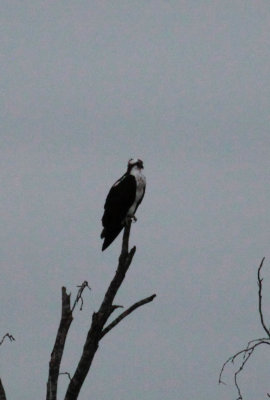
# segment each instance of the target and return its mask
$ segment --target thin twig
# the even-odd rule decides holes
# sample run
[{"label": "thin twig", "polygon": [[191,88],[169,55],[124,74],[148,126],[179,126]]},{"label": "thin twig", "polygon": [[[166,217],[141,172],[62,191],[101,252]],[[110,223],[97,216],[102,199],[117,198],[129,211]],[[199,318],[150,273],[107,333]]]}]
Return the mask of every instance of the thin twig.
[{"label": "thin twig", "polygon": [[10,340],[10,342],[15,341],[15,337],[14,339],[13,335],[9,334],[10,333],[6,333],[2,338],[0,342],[0,346],[2,345],[6,337],[7,338]]},{"label": "thin twig", "polygon": [[261,271],[265,258],[266,257],[264,257],[261,262],[260,267],[259,265],[257,276],[259,289],[258,292],[258,299],[259,305],[258,303],[260,318],[263,328],[270,339],[270,332],[268,328],[267,328],[265,324],[264,319],[262,308],[262,284],[263,278],[261,278]]},{"label": "thin twig", "polygon": [[227,384],[221,379],[224,371],[225,367],[229,362],[234,363],[237,357],[239,357],[242,353],[243,357],[243,360],[240,366],[234,375],[234,380],[238,393],[239,396],[237,400],[242,398],[241,392],[238,384],[237,379],[238,374],[242,371],[246,363],[250,357],[253,353],[256,347],[261,346],[259,345],[265,344],[270,345],[270,339],[266,338],[262,338],[264,339],[256,339],[249,342],[249,344],[256,342],[258,342],[249,347],[249,346],[230,357],[227,360],[223,365],[219,376],[219,384]]},{"label": "thin twig", "polygon": [[79,301],[81,301],[80,311],[82,310],[83,306],[83,299],[82,294],[84,290],[86,287],[90,290],[92,289],[89,286],[87,281],[85,281],[81,284],[83,285],[77,285],[78,289],[79,288],[77,293],[76,298],[72,307],[71,312],[73,312],[75,308]]},{"label": "thin twig", "polygon": [[248,350],[246,351],[244,355],[244,359],[241,365],[234,375],[234,379],[235,385],[238,391],[238,394],[239,396],[237,400],[243,400],[241,392],[237,379],[238,374],[242,371],[246,363],[253,353],[256,347],[261,345],[264,344],[270,345],[270,342],[266,341],[260,341],[254,345]]},{"label": "thin twig", "polygon": [[71,376],[69,372],[60,372],[59,375],[67,375],[69,379],[70,382],[71,380]]},{"label": "thin twig", "polygon": [[259,338],[261,339],[256,339],[249,341],[246,348],[239,351],[232,356],[227,359],[224,363],[221,369],[219,376],[219,384],[223,384],[226,385],[226,384],[221,378],[223,373],[226,366],[229,362],[234,363],[234,362],[239,355],[243,354],[243,360],[245,357],[245,353],[246,353],[253,349],[254,346],[250,347],[250,344],[255,343],[253,342],[264,343],[269,340],[269,345],[270,343],[270,339],[266,338]]}]

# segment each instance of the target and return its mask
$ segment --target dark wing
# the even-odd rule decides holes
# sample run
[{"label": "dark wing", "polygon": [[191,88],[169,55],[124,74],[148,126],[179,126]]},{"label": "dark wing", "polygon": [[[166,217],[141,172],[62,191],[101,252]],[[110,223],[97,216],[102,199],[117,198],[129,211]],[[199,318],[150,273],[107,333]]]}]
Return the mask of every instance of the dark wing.
[{"label": "dark wing", "polygon": [[105,202],[104,209],[105,209],[104,214],[102,218],[102,224],[104,228],[101,234],[101,238],[105,238],[102,249],[103,250],[108,247],[121,231],[123,227],[123,221],[125,218],[129,209],[133,203],[135,199],[136,193],[136,181],[134,176],[125,174],[114,184],[110,190]]}]

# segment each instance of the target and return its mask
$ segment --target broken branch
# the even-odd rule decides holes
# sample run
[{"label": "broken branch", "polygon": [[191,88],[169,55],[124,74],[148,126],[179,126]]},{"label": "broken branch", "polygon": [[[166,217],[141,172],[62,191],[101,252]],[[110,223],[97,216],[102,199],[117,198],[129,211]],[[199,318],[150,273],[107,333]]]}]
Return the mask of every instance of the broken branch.
[{"label": "broken branch", "polygon": [[58,329],[57,334],[50,361],[49,366],[49,375],[47,385],[47,393],[46,400],[57,400],[57,387],[59,374],[60,364],[62,359],[66,338],[71,324],[73,319],[71,310],[70,305],[70,296],[66,292],[66,288],[62,286],[62,312],[60,324]]}]

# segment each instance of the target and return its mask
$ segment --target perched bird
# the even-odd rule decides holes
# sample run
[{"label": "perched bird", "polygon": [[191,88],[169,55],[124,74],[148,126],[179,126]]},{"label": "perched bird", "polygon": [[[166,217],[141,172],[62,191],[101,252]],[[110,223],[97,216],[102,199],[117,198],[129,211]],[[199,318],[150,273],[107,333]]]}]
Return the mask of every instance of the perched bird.
[{"label": "perched bird", "polygon": [[146,180],[144,175],[142,174],[143,164],[142,160],[138,159],[130,159],[128,162],[127,171],[121,178],[116,181],[110,190],[106,199],[104,207],[104,213],[102,219],[103,231],[102,229],[101,238],[104,239],[102,251],[106,249],[111,244],[121,231],[130,217],[136,221],[135,213],[144,196],[145,192]]}]

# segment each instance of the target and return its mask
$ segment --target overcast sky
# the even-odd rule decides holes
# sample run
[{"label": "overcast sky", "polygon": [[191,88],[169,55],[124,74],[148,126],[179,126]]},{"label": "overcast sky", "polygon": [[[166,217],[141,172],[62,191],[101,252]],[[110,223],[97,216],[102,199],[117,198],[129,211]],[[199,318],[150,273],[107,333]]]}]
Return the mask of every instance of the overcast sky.
[{"label": "overcast sky", "polygon": [[[120,237],[102,254],[100,235],[104,200],[111,185],[125,172],[128,159],[135,157],[144,161],[147,184],[146,196],[137,213],[138,222],[132,226],[131,244],[137,244],[137,254],[115,302],[126,307],[146,296],[157,293],[155,301],[138,310],[103,339],[79,399],[142,400],[211,399],[230,400],[237,397],[233,383],[232,367],[225,371],[226,386],[218,386],[218,375],[223,362],[252,339],[264,336],[257,313],[257,293],[256,272],[263,255],[266,259],[263,272],[265,297],[270,287],[270,218],[269,213],[270,123],[270,1],[209,0],[73,1],[10,0],[1,3],[1,131],[0,162],[1,198],[0,207],[1,229],[0,337],[8,331],[15,336],[17,342],[1,346],[1,375],[9,400],[33,400],[45,398],[49,359],[60,317],[61,286],[65,285],[75,298],[77,285],[87,279],[93,291],[85,294],[83,311],[76,310],[61,370],[73,373],[81,353],[92,313],[96,311],[116,268],[121,242]],[[269,391],[270,355],[264,347],[253,356],[241,379],[243,394],[247,400],[264,399]],[[67,379],[64,375],[60,380],[60,400],[64,396]],[[270,295],[264,299],[266,312],[270,303]],[[270,312],[266,313],[270,325]]]}]

